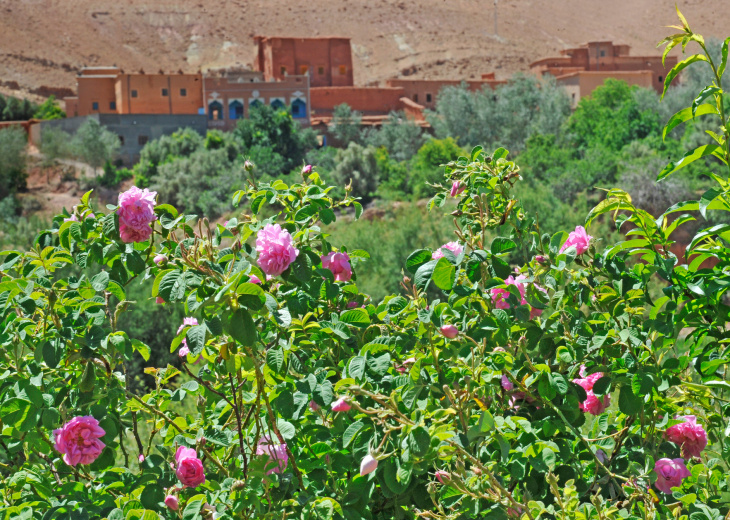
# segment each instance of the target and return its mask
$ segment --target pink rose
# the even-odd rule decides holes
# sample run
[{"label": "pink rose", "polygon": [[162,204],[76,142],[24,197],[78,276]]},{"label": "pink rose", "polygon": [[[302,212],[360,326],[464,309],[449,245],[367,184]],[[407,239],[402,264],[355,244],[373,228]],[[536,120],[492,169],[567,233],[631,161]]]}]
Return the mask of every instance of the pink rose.
[{"label": "pink rose", "polygon": [[575,231],[571,232],[566,240],[560,248],[560,253],[561,253],[570,247],[575,247],[578,255],[585,253],[588,249],[590,240],[594,237],[588,235],[583,226],[577,226]]},{"label": "pink rose", "polygon": [[[603,377],[603,373],[596,373],[586,376],[588,377],[574,379],[573,382],[579,385],[586,391],[587,397],[579,406],[580,410],[586,412],[596,415],[603,413],[610,403],[610,395],[608,394],[604,395],[602,399],[595,395],[592,389],[596,381]],[[585,367],[581,366],[580,374],[585,376]]]},{"label": "pink rose", "polygon": [[[504,280],[505,285],[512,285],[516,286],[521,298],[520,305],[528,305],[526,298],[526,287],[529,283],[525,281],[527,277],[520,273],[516,278],[511,275]],[[507,301],[510,293],[507,289],[499,288],[492,288],[490,292],[492,300],[496,308],[501,309],[509,309],[511,304]],[[530,320],[541,315],[543,310],[532,307],[530,307]],[[536,288],[546,294],[548,293],[544,288],[534,284]]]},{"label": "pink rose", "polygon": [[452,339],[457,337],[459,332],[456,326],[450,324],[442,326],[439,330],[442,335],[448,339]]},{"label": "pink rose", "polygon": [[462,193],[466,188],[466,185],[462,183],[463,182],[457,180],[452,183],[452,185],[450,193],[451,197],[456,197]]},{"label": "pink rose", "polygon": [[[178,329],[177,334],[180,334],[186,326],[195,326],[199,324],[196,318],[192,317],[185,317],[182,325]],[[186,357],[190,352],[186,339],[183,339],[179,351],[179,357]]]},{"label": "pink rose", "polygon": [[166,506],[170,509],[174,511],[178,511],[179,505],[178,498],[174,495],[170,494],[165,497],[164,502]]},{"label": "pink rose", "polygon": [[438,481],[442,484],[445,484],[444,480],[448,481],[450,479],[450,475],[447,471],[439,470],[435,472],[435,476]]},{"label": "pink rose", "polygon": [[147,240],[152,232],[149,226],[156,218],[154,211],[156,192],[151,192],[147,189],[141,190],[134,186],[127,191],[119,194],[117,214],[119,215],[120,233],[122,241],[127,242],[139,242]]},{"label": "pink rose", "polygon": [[177,477],[184,486],[194,488],[205,482],[204,468],[201,460],[197,458],[196,450],[182,446],[180,446],[175,454],[176,466],[177,464],[176,473]]},{"label": "pink rose", "polygon": [[78,217],[74,214],[73,214],[68,218],[64,218],[63,222],[79,222],[79,221]]},{"label": "pink rose", "polygon": [[457,242],[448,242],[440,247],[438,250],[432,253],[432,259],[435,260],[442,258],[444,255],[442,249],[446,249],[452,252],[457,257],[463,252],[464,248]]},{"label": "pink rose", "polygon": [[535,256],[535,260],[537,263],[544,264],[548,264],[549,262],[549,258],[545,256],[541,255],[537,255]]},{"label": "pink rose", "polygon": [[312,172],[312,165],[308,164],[309,165],[306,165],[302,168],[301,173],[302,175],[306,175]]},{"label": "pink rose", "polygon": [[700,457],[701,453],[708,443],[707,434],[703,427],[697,423],[695,415],[688,415],[675,417],[686,421],[675,425],[668,428],[665,433],[665,438],[670,441],[681,446],[682,454],[685,458]]},{"label": "pink rose", "polygon": [[514,385],[511,381],[507,375],[502,375],[501,380],[501,385],[504,390],[509,391],[513,390],[514,389]]},{"label": "pink rose", "polygon": [[310,400],[309,404],[309,408],[313,411],[316,411],[320,409],[320,407],[314,400]]},{"label": "pink rose", "polygon": [[265,473],[268,475],[272,473],[280,473],[288,466],[288,455],[286,449],[286,444],[274,444],[268,436],[263,436],[259,441],[257,446],[256,455],[268,455],[269,461],[266,465],[267,468],[271,468]]},{"label": "pink rose", "polygon": [[350,410],[351,406],[345,398],[340,398],[333,402],[331,406],[334,412],[346,412]]},{"label": "pink rose", "polygon": [[140,453],[138,457],[138,461],[141,463],[144,462],[145,458],[143,454]]},{"label": "pink rose", "polygon": [[277,224],[268,224],[258,232],[256,240],[256,249],[258,253],[258,264],[264,273],[271,276],[277,276],[283,273],[296,258],[300,251],[294,247],[292,238],[288,231],[282,228]]},{"label": "pink rose", "polygon": [[658,477],[654,485],[659,490],[667,494],[671,494],[671,488],[676,487],[680,487],[683,479],[691,475],[682,458],[671,459],[667,458],[663,458],[656,461],[654,470]]},{"label": "pink rose", "polygon": [[65,463],[73,467],[79,464],[88,465],[98,458],[106,445],[99,439],[107,433],[99,426],[99,422],[93,416],[76,416],[59,429],[54,430],[55,449],[62,454]]},{"label": "pink rose", "polygon": [[378,465],[378,460],[373,457],[372,455],[368,454],[362,459],[360,469],[360,475],[364,476],[376,470]]},{"label": "pink rose", "polygon": [[321,257],[321,259],[323,268],[328,269],[333,273],[336,281],[346,282],[350,280],[352,276],[352,272],[350,264],[350,256],[346,253],[333,252]]},{"label": "pink rose", "polygon": [[166,263],[168,259],[167,258],[164,254],[159,254],[155,256],[153,260],[156,265],[158,265]]},{"label": "pink rose", "polygon": [[251,283],[260,285],[262,283],[260,279],[255,275],[253,274],[249,274],[249,278],[248,282]]},{"label": "pink rose", "polygon": [[148,240],[152,234],[152,228],[148,226],[140,228],[136,228],[120,223],[120,237],[122,241],[126,243],[139,242],[143,242]]},{"label": "pink rose", "polygon": [[165,301],[162,297],[158,296],[156,298],[156,303],[159,304],[164,304],[165,302]]}]

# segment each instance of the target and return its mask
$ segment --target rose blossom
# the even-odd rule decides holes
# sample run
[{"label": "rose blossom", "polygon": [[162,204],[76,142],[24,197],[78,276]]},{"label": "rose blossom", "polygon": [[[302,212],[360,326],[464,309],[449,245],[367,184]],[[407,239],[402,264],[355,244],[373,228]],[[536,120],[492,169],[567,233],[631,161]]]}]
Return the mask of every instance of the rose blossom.
[{"label": "rose blossom", "polygon": [[158,296],[156,298],[156,303],[159,304],[164,304],[165,302],[165,301],[162,297]]},{"label": "rose blossom", "polygon": [[272,473],[280,473],[287,467],[288,461],[288,455],[286,449],[287,448],[286,444],[273,444],[269,436],[263,436],[259,441],[257,446],[256,455],[268,455],[269,461],[265,466],[270,469],[265,473],[268,475]]},{"label": "rose blossom", "polygon": [[145,456],[144,455],[140,453],[138,457],[138,461],[141,463],[144,462],[145,458]]},{"label": "rose blossom", "polygon": [[370,453],[362,459],[360,469],[360,475],[364,476],[376,470],[378,465],[378,460],[374,458]]},{"label": "rose blossom", "polygon": [[260,279],[255,275],[253,274],[249,274],[249,278],[248,282],[251,283],[260,285],[262,283]]},{"label": "rose blossom", "polygon": [[352,272],[350,264],[350,256],[346,253],[333,252],[321,257],[321,259],[323,268],[328,269],[333,273],[335,280],[345,282],[350,280],[352,276]]},{"label": "rose blossom", "polygon": [[[579,385],[586,391],[587,397],[579,406],[580,410],[596,415],[603,413],[610,403],[610,395],[608,394],[604,395],[602,399],[595,395],[593,391],[593,387],[596,381],[604,375],[601,373],[594,373],[582,378],[573,379],[573,382]],[[581,366],[580,374],[585,375],[585,367]]]},{"label": "rose blossom", "polygon": [[204,467],[203,469],[202,461],[198,458],[195,450],[181,445],[176,451],[175,458],[177,467],[176,472],[177,477],[184,486],[194,488],[205,482]]},{"label": "rose blossom", "polygon": [[157,218],[154,213],[155,200],[157,193],[151,192],[147,189],[141,190],[134,185],[127,191],[119,194],[117,214],[119,214],[120,236],[123,242],[139,242],[147,240],[151,236],[152,230],[149,225]]},{"label": "rose blossom", "polygon": [[438,250],[432,253],[432,259],[435,260],[442,258],[444,255],[442,249],[446,249],[454,253],[457,258],[463,251],[464,247],[457,242],[448,242],[440,247]]},{"label": "rose blossom", "polygon": [[306,175],[310,173],[311,173],[313,167],[311,164],[307,164],[309,165],[306,165],[302,168],[301,173],[302,175]]},{"label": "rose blossom", "polygon": [[333,412],[346,412],[351,409],[351,405],[347,402],[345,398],[340,398],[331,404]]},{"label": "rose blossom", "polygon": [[671,488],[681,486],[683,479],[691,475],[682,458],[671,459],[667,458],[663,458],[656,461],[654,470],[658,477],[654,485],[659,490],[667,494],[671,494]]},{"label": "rose blossom", "polygon": [[585,253],[588,249],[589,243],[593,237],[588,234],[583,226],[577,226],[575,231],[571,232],[568,237],[559,250],[561,253],[570,247],[575,247],[578,255]]},{"label": "rose blossom", "polygon": [[501,380],[501,385],[503,389],[509,391],[513,389],[514,385],[508,377],[507,375],[502,375]]},{"label": "rose blossom", "polygon": [[670,441],[681,446],[682,454],[685,458],[700,457],[702,450],[706,447],[708,442],[706,432],[702,426],[696,422],[696,417],[693,415],[675,417],[678,419],[684,419],[684,422],[674,425],[668,428],[665,433],[665,438]]},{"label": "rose blossom", "polygon": [[[511,275],[504,280],[505,285],[513,285],[517,287],[521,298],[520,305],[528,305],[526,298],[526,285],[528,285],[527,278],[524,274],[519,274],[516,278]],[[499,288],[494,288],[490,290],[492,300],[498,309],[509,309],[510,305],[507,299],[511,293],[507,289]],[[530,320],[541,315],[543,310],[530,306]],[[546,294],[547,290],[534,283],[536,288]]]},{"label": "rose blossom", "polygon": [[167,260],[168,260],[166,256],[162,254],[159,254],[155,256],[153,260],[156,265],[159,265],[167,262]]},{"label": "rose blossom", "polygon": [[310,400],[308,407],[313,411],[316,411],[320,409],[320,407],[314,400]]},{"label": "rose blossom", "polygon": [[466,185],[462,183],[463,182],[457,180],[452,183],[452,185],[450,193],[451,197],[456,197],[462,193],[466,188]]},{"label": "rose blossom", "polygon": [[170,494],[165,497],[164,502],[166,506],[170,509],[174,511],[178,511],[179,505],[178,498],[174,495]]},{"label": "rose blossom", "polygon": [[439,470],[435,472],[435,476],[438,481],[442,484],[444,484],[444,480],[449,480],[451,475],[447,472],[442,470]]},{"label": "rose blossom", "polygon": [[99,426],[99,422],[93,416],[77,416],[70,420],[59,429],[54,430],[55,449],[62,454],[64,462],[71,466],[91,464],[101,453],[106,445],[99,439],[107,433]]},{"label": "rose blossom", "polygon": [[[185,317],[182,325],[178,329],[177,334],[180,334],[186,326],[195,326],[199,324],[196,318],[192,317]],[[178,353],[180,358],[185,358],[190,352],[186,339],[184,338],[182,341],[182,345],[180,348]]]},{"label": "rose blossom", "polygon": [[459,332],[456,326],[452,324],[448,324],[443,326],[439,329],[440,333],[445,337],[449,339],[457,338]]},{"label": "rose blossom", "polygon": [[259,266],[265,274],[272,276],[277,276],[284,272],[295,259],[300,251],[294,247],[292,238],[288,231],[282,228],[277,224],[268,224],[257,233],[256,244],[256,249],[259,255],[258,260]]}]

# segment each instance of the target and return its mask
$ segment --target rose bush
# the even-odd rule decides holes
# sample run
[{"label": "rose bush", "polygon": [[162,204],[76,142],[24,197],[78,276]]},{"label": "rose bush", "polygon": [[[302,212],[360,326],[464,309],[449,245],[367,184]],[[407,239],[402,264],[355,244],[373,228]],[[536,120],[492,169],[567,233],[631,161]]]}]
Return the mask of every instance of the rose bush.
[{"label": "rose bush", "polygon": [[[455,247],[416,250],[404,263],[403,292],[376,303],[358,290],[357,266],[369,257],[364,251],[332,247],[326,229],[347,207],[359,219],[363,207],[349,195],[335,201],[313,168],[304,167],[300,183],[250,181],[248,188],[233,195],[235,205],[245,199],[251,208],[222,226],[188,215],[136,188],[120,195],[118,207],[92,208],[87,193],[74,213],[87,217],[75,220],[56,217],[53,228],[39,235],[32,250],[0,253],[0,465],[3,518],[228,519],[522,518],[603,519],[683,518],[717,520],[730,512],[728,343],[729,225],[717,224],[697,232],[682,259],[672,253],[672,234],[698,210],[704,215],[730,209],[728,123],[722,88],[729,38],[718,65],[707,53],[685,59],[667,76],[666,85],[687,65],[700,61],[712,68],[716,82],[667,124],[669,129],[696,116],[716,116],[723,126],[712,143],[691,152],[659,174],[663,178],[698,158],[715,157],[725,173],[713,175],[718,185],[696,201],[681,202],[657,217],[634,207],[627,193],[615,189],[587,216],[586,227],[602,215],[612,215],[627,239],[600,250],[585,228],[547,236],[511,193],[521,174],[503,148],[488,154],[480,148],[446,166],[444,184],[429,205],[436,210],[454,197]],[[184,356],[180,365],[146,369],[155,380],[151,392],[140,396],[128,390],[124,362],[150,353],[147,345],[117,329],[118,317],[136,302],[127,300],[128,287],[146,278],[155,280],[150,296],[162,306],[183,306],[187,317],[169,347]],[[681,33],[667,39],[668,48],[691,41],[705,47],[682,18]]]}]

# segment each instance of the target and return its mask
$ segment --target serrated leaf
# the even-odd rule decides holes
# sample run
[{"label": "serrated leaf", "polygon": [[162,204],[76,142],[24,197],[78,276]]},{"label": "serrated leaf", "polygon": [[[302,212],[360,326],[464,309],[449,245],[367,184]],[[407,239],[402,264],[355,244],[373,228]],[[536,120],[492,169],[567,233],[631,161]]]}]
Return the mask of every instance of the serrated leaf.
[{"label": "serrated leaf", "polygon": [[229,318],[226,323],[226,328],[229,334],[238,342],[246,346],[253,346],[257,338],[257,333],[254,321],[247,310],[239,308],[230,314]]},{"label": "serrated leaf", "polygon": [[447,291],[451,290],[455,281],[455,267],[447,259],[442,257],[437,262],[433,269],[432,278],[436,286],[440,289]]},{"label": "serrated leaf", "polygon": [[352,442],[360,431],[364,428],[365,424],[360,419],[348,426],[343,435],[343,448],[347,448]]},{"label": "serrated leaf", "polygon": [[279,348],[273,349],[268,350],[266,354],[266,362],[269,367],[276,373],[280,373],[282,369],[284,361],[284,354],[283,349]]},{"label": "serrated leaf", "polygon": [[370,325],[370,320],[368,314],[366,310],[361,308],[357,308],[355,309],[351,309],[344,312],[340,315],[340,321],[354,326],[360,327],[364,327]]}]

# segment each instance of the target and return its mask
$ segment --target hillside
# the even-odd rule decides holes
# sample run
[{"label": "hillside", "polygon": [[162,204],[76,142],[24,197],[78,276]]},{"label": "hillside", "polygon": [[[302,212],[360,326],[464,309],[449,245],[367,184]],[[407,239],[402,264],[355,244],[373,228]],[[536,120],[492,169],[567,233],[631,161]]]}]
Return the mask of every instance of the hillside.
[{"label": "hillside", "polygon": [[[0,87],[46,95],[75,87],[74,75],[84,65],[117,65],[131,71],[185,71],[250,64],[254,51],[252,38],[255,34],[296,36],[339,35],[352,37],[356,84],[372,84],[387,78],[408,75],[421,78],[477,78],[482,72],[495,71],[501,79],[518,70],[526,70],[531,61],[588,40],[609,39],[632,45],[633,54],[652,52],[657,41],[667,34],[666,24],[675,23],[674,0],[498,0],[499,37],[494,35],[494,6],[492,0],[328,0],[308,3],[289,0],[124,0],[24,0],[20,2],[4,2],[0,8]],[[683,0],[679,3],[695,30],[711,37],[726,33],[730,4],[727,0]]]}]

